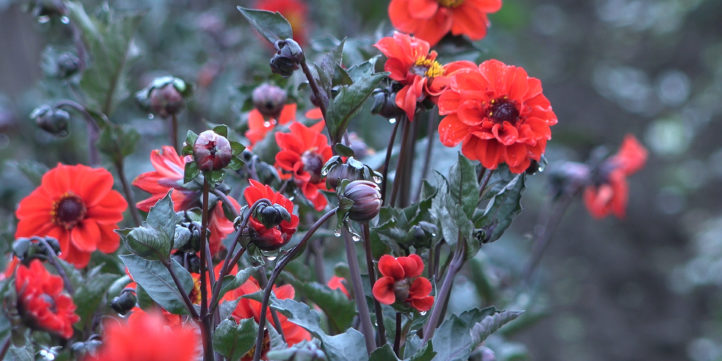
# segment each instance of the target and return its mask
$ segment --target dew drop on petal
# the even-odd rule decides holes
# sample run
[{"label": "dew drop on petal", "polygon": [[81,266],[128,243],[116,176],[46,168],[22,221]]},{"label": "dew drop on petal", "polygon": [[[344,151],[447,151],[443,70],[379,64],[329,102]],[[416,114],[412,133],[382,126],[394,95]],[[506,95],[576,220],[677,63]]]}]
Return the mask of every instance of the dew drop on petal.
[{"label": "dew drop on petal", "polygon": [[270,127],[271,127],[272,123],[271,125],[271,122],[267,121],[264,121],[263,126],[267,128]]}]

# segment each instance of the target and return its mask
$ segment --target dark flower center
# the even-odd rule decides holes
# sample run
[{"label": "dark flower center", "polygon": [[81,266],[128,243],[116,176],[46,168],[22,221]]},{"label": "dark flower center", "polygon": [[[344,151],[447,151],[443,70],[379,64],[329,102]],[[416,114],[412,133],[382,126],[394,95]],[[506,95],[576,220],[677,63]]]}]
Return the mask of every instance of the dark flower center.
[{"label": "dark flower center", "polygon": [[492,119],[497,123],[510,122],[511,124],[515,124],[519,117],[520,113],[515,104],[511,101],[507,99],[501,98],[503,99],[496,99],[491,101],[491,105],[488,109],[488,117]]},{"label": "dark flower center", "polygon": [[84,219],[87,213],[87,209],[82,199],[76,195],[70,193],[66,193],[57,201],[53,205],[51,213],[53,221],[56,225],[64,227],[67,230],[71,229]]},{"label": "dark flower center", "polygon": [[396,281],[393,286],[395,296],[397,301],[402,302],[406,301],[409,296],[409,291],[410,283],[408,279],[401,279],[403,280]]},{"label": "dark flower center", "polygon": [[321,172],[324,164],[323,160],[320,155],[310,150],[303,153],[301,157],[301,160],[304,166],[304,170],[311,175],[310,183],[317,183],[321,181],[322,177]]}]

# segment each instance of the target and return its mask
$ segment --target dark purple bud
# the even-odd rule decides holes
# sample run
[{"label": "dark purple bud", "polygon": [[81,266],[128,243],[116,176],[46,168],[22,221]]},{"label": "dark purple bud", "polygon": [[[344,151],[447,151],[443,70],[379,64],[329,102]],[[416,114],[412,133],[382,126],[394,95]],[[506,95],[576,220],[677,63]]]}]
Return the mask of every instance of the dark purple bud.
[{"label": "dark purple bud", "polygon": [[299,68],[299,64],[304,60],[304,54],[299,44],[292,39],[286,39],[284,40],[278,40],[275,45],[276,53],[270,60],[270,64],[272,72],[280,75],[286,77],[290,76],[293,72]]},{"label": "dark purple bud", "polygon": [[363,170],[362,169],[358,169],[348,164],[341,163],[332,166],[328,171],[326,178],[326,184],[328,188],[333,189],[339,186],[342,180],[346,179],[351,181],[363,179],[361,174]]},{"label": "dark purple bud", "polygon": [[380,190],[377,184],[373,182],[364,180],[357,180],[349,183],[346,187],[343,193],[343,196],[353,201],[353,204],[348,213],[350,219],[358,221],[367,221],[375,217],[379,213],[382,203]]},{"label": "dark purple bud", "polygon": [[61,78],[66,78],[71,76],[78,72],[80,68],[80,59],[74,53],[65,52],[60,55],[57,60],[57,76]]},{"label": "dark purple bud", "polygon": [[323,178],[322,171],[324,164],[323,160],[320,155],[311,151],[307,151],[302,154],[301,159],[304,166],[304,170],[311,175],[309,182],[312,183],[316,183],[320,182]]},{"label": "dark purple bud", "polygon": [[64,110],[46,105],[43,105],[33,110],[30,116],[40,128],[51,134],[61,136],[66,136],[68,133],[68,125],[70,118],[70,116],[68,112]]},{"label": "dark purple bud", "polygon": [[373,99],[372,112],[386,118],[398,118],[404,114],[403,110],[398,107],[395,102],[396,93],[387,88],[378,88],[373,91],[372,95]]},{"label": "dark purple bud", "polygon": [[152,89],[149,96],[150,108],[153,113],[161,117],[166,118],[179,112],[185,106],[184,98],[180,91],[178,91],[172,83],[169,83],[164,86]]},{"label": "dark purple bud", "polygon": [[397,303],[398,302],[405,302],[409,295],[409,287],[410,287],[408,279],[401,279],[403,280],[396,281],[394,284],[394,291]]},{"label": "dark purple bud", "polygon": [[220,170],[227,166],[230,162],[232,157],[232,150],[229,141],[224,137],[211,130],[207,130],[199,134],[193,146],[193,154],[199,170],[206,171]]},{"label": "dark purple bud", "polygon": [[272,228],[278,225],[283,221],[291,221],[291,215],[286,208],[279,204],[273,204],[271,205],[261,205],[257,206],[255,211],[254,217],[259,221],[267,228]]},{"label": "dark purple bud", "polygon": [[262,114],[267,117],[278,118],[287,100],[287,95],[285,91],[279,87],[268,84],[262,84],[262,85],[254,89],[252,96],[253,103],[256,109]]},{"label": "dark purple bud", "polygon": [[133,291],[129,289],[124,289],[119,296],[113,298],[111,302],[111,308],[119,314],[124,315],[134,308],[136,306],[137,298]]}]

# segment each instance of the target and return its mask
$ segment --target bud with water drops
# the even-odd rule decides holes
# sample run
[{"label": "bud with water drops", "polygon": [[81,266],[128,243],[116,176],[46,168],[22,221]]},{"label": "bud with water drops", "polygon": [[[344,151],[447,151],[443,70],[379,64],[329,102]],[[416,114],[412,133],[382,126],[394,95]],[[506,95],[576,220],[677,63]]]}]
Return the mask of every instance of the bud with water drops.
[{"label": "bud with water drops", "polygon": [[305,59],[304,54],[299,44],[292,39],[287,39],[283,40],[278,40],[274,45],[276,49],[276,54],[270,59],[270,65],[272,72],[280,75],[286,77],[290,76],[293,72],[299,68],[299,64]]},{"label": "bud with water drops", "polygon": [[68,125],[70,118],[69,113],[65,110],[47,105],[43,105],[33,110],[30,116],[40,128],[51,134],[59,136],[66,136],[68,133]]},{"label": "bud with water drops", "polygon": [[287,100],[287,95],[284,90],[277,86],[269,84],[262,84],[254,89],[252,96],[252,100],[255,108],[264,116],[274,118],[278,118]]},{"label": "bud with water drops", "polygon": [[376,183],[364,180],[357,180],[349,183],[343,191],[343,197],[353,202],[348,212],[348,217],[353,220],[363,222],[368,221],[377,216],[380,210],[382,203],[382,199],[380,189]]},{"label": "bud with water drops", "polygon": [[193,146],[193,156],[199,170],[204,171],[211,171],[220,170],[226,167],[230,162],[233,155],[232,149],[229,141],[224,137],[211,130],[207,130],[199,134]]},{"label": "bud with water drops", "polygon": [[372,94],[373,101],[372,112],[386,118],[398,118],[404,115],[404,111],[396,105],[396,93],[390,87],[376,88]]},{"label": "bud with water drops", "polygon": [[136,93],[136,101],[145,109],[160,117],[166,118],[179,113],[185,107],[185,99],[191,95],[192,91],[192,87],[182,79],[176,77],[166,76],[156,79],[147,87]]},{"label": "bud with water drops", "polygon": [[357,160],[353,157],[349,157],[345,162],[342,157],[337,155],[330,158],[323,167],[321,174],[322,176],[326,176],[326,184],[329,189],[334,189],[341,185],[342,180],[347,180],[351,181],[358,180],[369,180],[379,184],[381,179],[381,175],[369,166]]}]

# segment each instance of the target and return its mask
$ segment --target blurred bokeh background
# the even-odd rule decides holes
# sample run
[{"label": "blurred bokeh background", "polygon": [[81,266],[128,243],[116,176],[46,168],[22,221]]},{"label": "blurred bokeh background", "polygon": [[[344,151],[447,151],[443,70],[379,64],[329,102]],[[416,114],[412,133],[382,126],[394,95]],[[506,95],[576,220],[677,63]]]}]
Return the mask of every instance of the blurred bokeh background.
[{"label": "blurred bokeh background", "polygon": [[[578,200],[573,202],[558,228],[536,274],[528,285],[519,276],[528,258],[535,221],[545,209],[549,190],[546,173],[530,178],[523,202],[525,210],[504,238],[484,248],[457,283],[452,311],[492,304],[529,310],[523,324],[506,330],[495,350],[500,359],[558,360],[595,361],[624,360],[678,360],[709,361],[722,360],[722,146],[722,3],[718,0],[506,0],[501,11],[490,16],[492,24],[487,37],[467,50],[453,40],[440,45],[441,58],[481,60],[493,58],[525,67],[531,76],[539,77],[559,119],[547,152],[550,169],[564,160],[584,161],[598,145],[616,149],[627,132],[636,135],[651,152],[646,168],[630,178],[630,198],[626,218],[592,219]],[[143,89],[156,75],[178,75],[196,85],[195,95],[181,117],[182,127],[199,130],[205,120],[243,128],[248,88],[271,75],[266,64],[271,51],[253,34],[234,7],[239,4],[250,6],[252,1],[167,0],[85,1],[86,8],[102,12],[104,7],[145,13],[129,52],[128,90]],[[74,48],[66,19],[33,15],[26,1],[0,0],[0,225],[5,249],[14,230],[14,209],[18,201],[34,188],[33,177],[58,162],[71,163],[86,162],[83,120],[73,118],[70,136],[59,139],[38,129],[28,117],[33,108],[46,102],[74,96],[75,79],[53,78],[53,58]],[[350,65],[376,53],[369,45],[392,31],[386,13],[387,0],[308,0],[310,52],[324,50],[336,38],[349,37],[346,60]],[[127,163],[129,178],[149,169],[147,153],[165,143],[165,125],[162,119],[151,119],[129,98],[110,116],[113,122],[128,124],[141,133],[143,141]],[[367,114],[355,120],[353,127],[373,148],[385,145],[391,127],[381,119]],[[308,109],[307,92],[292,93]],[[436,145],[440,157],[454,155]]]}]

